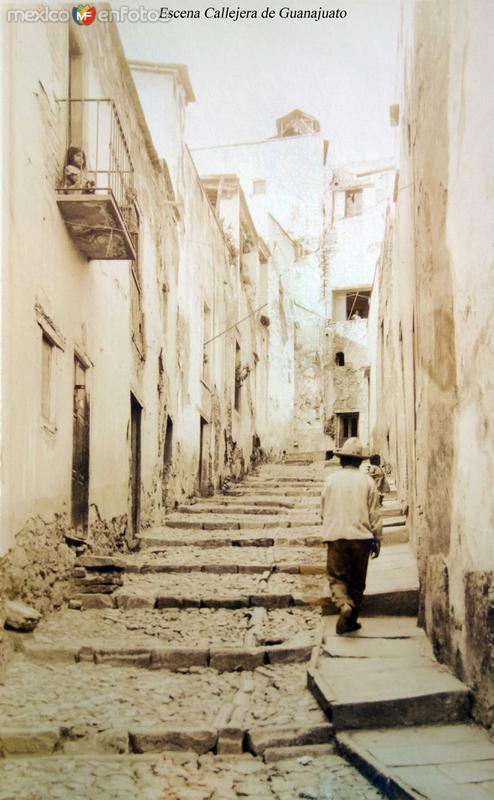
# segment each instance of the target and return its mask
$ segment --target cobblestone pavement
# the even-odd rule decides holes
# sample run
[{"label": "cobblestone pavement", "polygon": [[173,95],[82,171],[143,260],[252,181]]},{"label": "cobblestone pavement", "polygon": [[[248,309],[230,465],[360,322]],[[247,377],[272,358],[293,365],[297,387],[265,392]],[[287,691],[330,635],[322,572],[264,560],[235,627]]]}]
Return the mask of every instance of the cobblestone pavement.
[{"label": "cobblestone pavement", "polygon": [[[109,608],[90,610],[83,613],[69,609],[57,612],[41,623],[33,634],[18,637],[18,641],[27,645],[32,644],[77,650],[82,647],[132,648],[162,646],[191,647],[205,647],[227,645],[235,647],[242,647],[252,616],[252,609],[247,608],[237,609],[161,609],[158,614],[154,609],[134,609],[130,611]],[[280,643],[302,635],[309,635],[314,639],[320,622],[320,611],[307,608],[289,608],[268,610],[257,638],[259,643],[272,644]]]},{"label": "cobblestone pavement", "polygon": [[[187,527],[168,527],[144,532],[141,552],[122,559],[80,559],[74,573],[74,607],[51,614],[32,634],[11,634],[18,652],[9,665],[5,686],[0,687],[0,800],[235,800],[241,798],[280,800],[372,800],[383,796],[334,752],[332,728],[307,687],[307,661],[320,629],[320,609],[307,606],[273,607],[255,603],[255,596],[286,592],[327,593],[327,583],[322,575],[290,574],[294,569],[324,566],[324,549],[305,544],[320,533],[319,526],[280,527],[280,519],[311,517],[317,502],[324,470],[321,464],[303,468],[266,466],[240,486],[231,486],[231,496],[199,501],[212,511],[172,515]],[[254,529],[225,528],[225,520],[235,519],[230,506],[245,504],[247,495],[252,514],[239,513],[243,524],[248,516]],[[294,503],[294,510],[280,509],[276,500]],[[196,519],[205,520],[213,529],[198,529]],[[211,607],[198,607],[204,597]]]},{"label": "cobblestone pavement", "polygon": [[342,759],[334,755],[313,758],[308,756],[281,761],[268,765],[248,754],[227,759],[209,754],[198,758],[191,753],[167,754],[161,757],[134,756],[61,758],[53,755],[47,764],[47,759],[28,759],[0,762],[0,800],[121,800],[234,800],[239,797],[254,800],[295,800],[300,797],[309,800],[375,800],[383,796]]}]

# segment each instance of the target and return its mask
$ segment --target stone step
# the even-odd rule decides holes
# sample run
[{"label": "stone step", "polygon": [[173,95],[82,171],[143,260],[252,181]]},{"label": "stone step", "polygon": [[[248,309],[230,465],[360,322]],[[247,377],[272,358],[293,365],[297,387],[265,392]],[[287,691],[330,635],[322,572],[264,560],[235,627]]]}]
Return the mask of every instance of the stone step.
[{"label": "stone step", "polygon": [[325,743],[332,738],[332,729],[306,686],[306,669],[304,664],[256,665],[255,670],[230,672],[232,651],[216,652],[219,670],[193,665],[188,672],[162,671],[159,681],[152,670],[83,662],[75,664],[36,664],[18,656],[8,669],[8,680],[1,692],[0,731],[0,751],[3,757],[39,755],[90,753],[146,753],[173,750],[191,750],[199,754],[213,751],[223,741],[223,752],[242,753],[244,742],[252,742],[257,752],[264,751],[264,745],[281,746]]},{"label": "stone step", "polygon": [[270,515],[262,514],[255,515],[239,514],[234,515],[226,514],[222,515],[210,514],[202,514],[174,513],[167,516],[166,521],[166,527],[173,528],[180,528],[190,530],[222,530],[261,529],[278,527],[309,526],[318,524],[320,515],[310,515],[305,512],[292,512],[290,517],[279,514]]},{"label": "stone step", "polygon": [[382,517],[399,517],[403,516],[400,503],[395,501],[389,502],[385,501],[383,505],[380,510]]},{"label": "stone step", "polygon": [[494,743],[483,728],[469,724],[423,726],[400,730],[392,729],[366,730],[337,734],[337,751],[358,768],[360,772],[378,785],[386,787],[388,796],[414,800],[418,797],[428,800],[485,800],[494,796]]},{"label": "stone step", "polygon": [[305,644],[284,644],[268,646],[238,647],[227,646],[206,648],[190,647],[108,647],[102,642],[70,647],[30,644],[24,645],[22,651],[26,659],[34,664],[67,664],[90,663],[114,667],[137,668],[185,673],[196,668],[208,668],[221,672],[230,672],[242,670],[251,670],[263,665],[294,664],[309,662],[315,641],[309,641]]},{"label": "stone step", "polygon": [[468,718],[470,707],[470,695],[467,687],[451,675],[446,668],[436,662],[424,633],[414,626],[415,621],[392,618],[364,620],[361,631],[344,636],[337,636],[334,632],[335,619],[328,620],[324,642],[308,673],[308,685],[337,730],[381,727],[409,726],[462,721]]},{"label": "stone step", "polygon": [[301,727],[291,725],[275,728],[264,726],[250,729],[248,733],[248,749],[256,755],[263,755],[268,750],[275,748],[298,747],[304,745],[320,745],[330,743],[334,737],[333,727],[327,722],[316,725]]},{"label": "stone step", "polygon": [[[178,529],[172,528],[153,529],[140,537],[141,547],[159,553],[171,547],[199,547],[206,549],[229,547],[244,547],[269,548],[274,546],[319,547],[323,545],[324,537],[321,525],[303,527],[292,526],[288,529],[270,528],[265,533],[261,531],[237,530],[221,530],[212,532],[196,530],[192,534],[187,529],[185,533],[180,533]],[[383,546],[406,543],[409,539],[408,528],[404,525],[384,525],[383,530]]]},{"label": "stone step", "polygon": [[253,487],[262,486],[267,489],[273,487],[284,487],[298,489],[303,487],[312,488],[321,488],[324,482],[324,477],[320,477],[316,478],[302,475],[298,476],[292,474],[288,476],[274,476],[270,477],[266,476],[247,476],[241,484],[233,484],[236,486]]},{"label": "stone step", "polygon": [[47,663],[48,655],[56,662],[71,662],[75,660],[92,660],[92,653],[107,651],[118,653],[136,654],[169,649],[186,658],[201,658],[212,649],[264,647],[268,648],[280,645],[301,650],[312,643],[320,627],[321,617],[318,609],[298,608],[266,610],[262,609],[211,609],[207,608],[173,609],[138,608],[123,610],[111,608],[88,610],[84,613],[68,609],[59,612],[42,621],[32,636],[26,637],[19,634],[9,634],[14,643],[14,648],[33,660]]},{"label": "stone step", "polygon": [[177,507],[177,513],[182,514],[196,514],[200,515],[213,514],[217,515],[221,514],[232,515],[263,515],[267,516],[280,515],[289,515],[289,519],[296,513],[306,513],[295,508],[293,504],[263,506],[251,504],[231,503],[226,502],[222,503],[213,502],[209,503],[198,502],[191,505],[185,505]]},{"label": "stone step", "polygon": [[282,509],[291,509],[304,508],[310,506],[318,507],[320,502],[320,496],[307,496],[289,497],[285,495],[274,495],[244,494],[235,496],[230,493],[218,495],[208,498],[207,505],[237,507],[242,510],[245,506],[274,507]]},{"label": "stone step", "polygon": [[277,487],[279,486],[266,488],[258,487],[240,487],[235,485],[224,492],[226,497],[244,498],[247,503],[250,497],[260,497],[273,498],[278,497],[296,501],[305,499],[314,498],[320,499],[322,488],[305,488],[299,487],[295,488]]}]

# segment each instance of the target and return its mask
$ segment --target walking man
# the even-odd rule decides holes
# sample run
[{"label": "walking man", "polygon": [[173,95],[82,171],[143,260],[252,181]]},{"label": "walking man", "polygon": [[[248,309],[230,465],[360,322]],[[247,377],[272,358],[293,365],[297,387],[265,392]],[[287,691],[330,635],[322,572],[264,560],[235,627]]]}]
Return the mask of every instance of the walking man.
[{"label": "walking man", "polygon": [[336,633],[341,635],[362,628],[357,621],[364,593],[369,556],[375,557],[379,556],[382,533],[382,520],[379,511],[379,496],[374,480],[359,470],[360,463],[366,456],[362,454],[362,446],[359,438],[351,437],[346,441],[341,450],[336,452],[340,459],[342,468],[326,479],[322,494],[322,521],[327,549],[327,572],[332,598],[339,611]]}]

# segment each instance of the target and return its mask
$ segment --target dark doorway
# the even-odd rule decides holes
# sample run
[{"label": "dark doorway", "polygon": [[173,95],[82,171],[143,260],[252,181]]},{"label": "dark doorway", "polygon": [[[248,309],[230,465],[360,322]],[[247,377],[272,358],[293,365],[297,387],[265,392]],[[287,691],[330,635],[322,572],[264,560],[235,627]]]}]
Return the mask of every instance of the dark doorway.
[{"label": "dark doorway", "polygon": [[130,479],[131,507],[131,523],[132,537],[134,538],[138,535],[140,526],[140,516],[141,494],[140,488],[141,480],[141,425],[142,407],[132,393],[130,397],[131,403],[131,428],[130,432],[131,450]]},{"label": "dark doorway", "polygon": [[87,386],[87,371],[85,366],[76,356],[74,360],[74,389],[73,412],[73,449],[72,472],[72,526],[82,538],[86,537],[88,525],[89,477],[89,450],[90,416],[89,400]]},{"label": "dark doorway", "polygon": [[205,496],[209,493],[208,474],[209,448],[209,442],[210,432],[208,423],[201,415],[200,420],[200,434],[199,451],[198,478],[199,495]]},{"label": "dark doorway", "polygon": [[342,447],[345,442],[348,438],[358,436],[358,426],[359,412],[345,413],[337,414],[338,422],[338,447]]},{"label": "dark doorway", "polygon": [[167,416],[163,454],[162,492],[162,499],[163,505],[165,505],[167,496],[168,482],[171,470],[173,457],[173,422],[170,416]]}]

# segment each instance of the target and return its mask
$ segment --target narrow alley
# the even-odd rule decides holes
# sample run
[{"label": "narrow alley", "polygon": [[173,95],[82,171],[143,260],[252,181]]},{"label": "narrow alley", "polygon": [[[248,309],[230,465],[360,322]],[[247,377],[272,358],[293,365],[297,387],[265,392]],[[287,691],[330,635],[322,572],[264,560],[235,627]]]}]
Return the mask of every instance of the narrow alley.
[{"label": "narrow alley", "polygon": [[80,556],[73,572],[73,597],[68,608],[45,619],[32,634],[13,634],[19,653],[9,666],[5,686],[1,693],[0,742],[0,798],[95,798],[191,800],[245,798],[359,798],[371,800],[382,796],[335,752],[333,728],[307,686],[307,664],[320,631],[320,604],[327,594],[322,576],[324,557],[318,511],[323,462],[312,466],[267,466],[224,494],[186,506],[167,518],[165,527],[146,531],[139,554],[123,557]]}]

